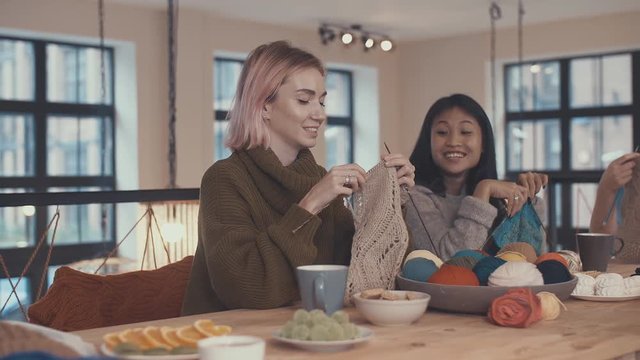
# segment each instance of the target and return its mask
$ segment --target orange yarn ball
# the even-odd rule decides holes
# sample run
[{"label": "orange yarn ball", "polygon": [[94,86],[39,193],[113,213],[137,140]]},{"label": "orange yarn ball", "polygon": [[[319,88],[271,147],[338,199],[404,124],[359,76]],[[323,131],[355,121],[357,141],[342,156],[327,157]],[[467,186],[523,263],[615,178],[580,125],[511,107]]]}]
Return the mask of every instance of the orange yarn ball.
[{"label": "orange yarn ball", "polygon": [[448,264],[444,263],[429,279],[427,282],[448,285],[480,286],[479,281],[473,270],[462,267]]},{"label": "orange yarn ball", "polygon": [[561,255],[557,253],[553,252],[549,252],[541,255],[535,260],[535,264],[537,265],[544,261],[551,260],[555,260],[561,263],[566,267],[568,268],[568,263],[566,259]]}]

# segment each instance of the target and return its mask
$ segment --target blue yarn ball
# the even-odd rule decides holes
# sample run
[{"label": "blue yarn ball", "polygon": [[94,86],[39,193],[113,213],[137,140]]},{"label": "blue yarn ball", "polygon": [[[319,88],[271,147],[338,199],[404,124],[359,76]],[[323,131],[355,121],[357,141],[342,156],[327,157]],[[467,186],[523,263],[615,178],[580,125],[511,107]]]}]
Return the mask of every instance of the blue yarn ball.
[{"label": "blue yarn ball", "polygon": [[477,260],[478,261],[486,257],[487,256],[483,254],[479,251],[477,250],[466,249],[456,252],[452,258],[465,257],[471,257]]},{"label": "blue yarn ball", "polygon": [[560,262],[556,260],[546,260],[537,264],[537,268],[542,274],[544,280],[544,284],[552,284],[565,282],[571,280],[572,276],[566,266]]},{"label": "blue yarn ball", "polygon": [[482,259],[473,267],[473,271],[479,279],[480,285],[487,286],[489,277],[497,268],[506,263],[506,261],[500,258],[487,256]]},{"label": "blue yarn ball", "polygon": [[416,281],[425,282],[438,270],[438,268],[435,263],[431,260],[419,257],[411,259],[405,263],[402,269],[403,277]]}]

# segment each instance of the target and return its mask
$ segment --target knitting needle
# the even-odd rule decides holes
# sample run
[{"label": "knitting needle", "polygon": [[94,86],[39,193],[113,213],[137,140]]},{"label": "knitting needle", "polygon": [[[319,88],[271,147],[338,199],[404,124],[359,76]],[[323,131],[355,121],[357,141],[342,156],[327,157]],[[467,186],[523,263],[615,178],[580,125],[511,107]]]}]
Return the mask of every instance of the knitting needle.
[{"label": "knitting needle", "polygon": [[[436,247],[425,224],[412,196],[407,187],[405,183],[401,186],[404,191],[405,191],[413,206],[423,227],[434,252],[437,257],[440,258],[440,256]],[[391,152],[389,148],[386,143],[387,142],[383,142],[384,145],[389,155]]]}]

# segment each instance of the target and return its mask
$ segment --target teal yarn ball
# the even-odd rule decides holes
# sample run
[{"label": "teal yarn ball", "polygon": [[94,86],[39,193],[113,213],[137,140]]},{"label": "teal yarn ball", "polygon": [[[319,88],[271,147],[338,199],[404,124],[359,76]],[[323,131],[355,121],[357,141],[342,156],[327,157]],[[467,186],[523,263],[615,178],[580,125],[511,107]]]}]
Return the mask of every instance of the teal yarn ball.
[{"label": "teal yarn ball", "polygon": [[566,266],[560,262],[556,260],[546,260],[537,264],[537,268],[542,274],[544,280],[544,284],[552,284],[566,282],[571,280],[572,276]]},{"label": "teal yarn ball", "polygon": [[467,257],[471,257],[475,259],[478,261],[486,257],[488,255],[483,254],[482,252],[478,250],[477,250],[466,249],[456,252],[452,258]]},{"label": "teal yarn ball", "polygon": [[426,282],[438,269],[435,263],[431,260],[419,257],[411,259],[405,263],[402,269],[403,278],[404,277],[415,281]]},{"label": "teal yarn ball", "polygon": [[497,268],[506,263],[506,261],[502,259],[495,257],[491,257],[487,256],[477,262],[473,268],[473,272],[475,273],[479,280],[481,286],[487,286],[489,277]]}]

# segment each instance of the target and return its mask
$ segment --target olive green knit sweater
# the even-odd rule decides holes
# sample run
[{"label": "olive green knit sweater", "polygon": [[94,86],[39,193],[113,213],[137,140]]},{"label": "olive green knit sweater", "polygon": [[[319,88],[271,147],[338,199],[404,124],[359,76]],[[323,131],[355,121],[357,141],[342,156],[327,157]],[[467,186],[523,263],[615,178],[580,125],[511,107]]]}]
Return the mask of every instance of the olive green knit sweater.
[{"label": "olive green knit sweater", "polygon": [[239,308],[265,309],[287,305],[299,298],[295,272],[297,266],[312,264],[348,264],[354,230],[352,217],[339,198],[317,215],[313,215],[296,204],[327,172],[316,163],[310,151],[304,149],[292,164],[285,167],[271,150],[256,148],[251,150],[234,152],[228,159],[218,161],[205,172],[200,188],[199,239],[191,274],[182,309],[183,315]]}]

